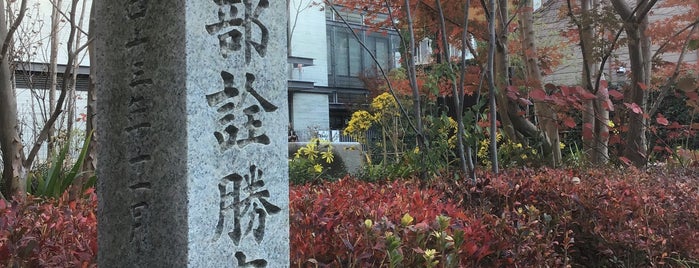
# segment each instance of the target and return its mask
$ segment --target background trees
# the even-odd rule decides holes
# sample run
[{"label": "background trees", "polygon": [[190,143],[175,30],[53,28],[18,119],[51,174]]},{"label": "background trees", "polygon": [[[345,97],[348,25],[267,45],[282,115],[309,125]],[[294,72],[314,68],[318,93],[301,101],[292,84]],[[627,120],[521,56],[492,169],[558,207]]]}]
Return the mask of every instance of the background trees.
[{"label": "background trees", "polygon": [[[539,42],[538,13],[534,10],[533,1],[513,0],[482,1],[444,0],[401,1],[337,0],[331,3],[339,8],[363,13],[364,27],[370,31],[394,30],[402,34],[403,74],[384,74],[387,81],[377,85],[373,90],[389,90],[396,99],[410,135],[405,135],[405,141],[418,149],[420,162],[433,162],[429,155],[431,149],[442,146],[434,142],[442,136],[429,132],[443,113],[450,116],[456,121],[451,159],[462,171],[471,174],[480,163],[489,162],[496,171],[499,161],[486,157],[497,157],[497,129],[510,143],[537,151],[546,163],[553,166],[560,165],[564,157],[558,131],[579,131],[572,141],[580,144],[586,160],[593,164],[626,163],[642,166],[654,155],[673,154],[674,144],[661,139],[673,130],[693,135],[697,128],[692,118],[680,121],[663,113],[661,108],[666,98],[681,99],[685,104],[697,106],[696,65],[698,3],[691,1],[669,0],[647,0],[630,3],[626,1],[570,0],[546,2],[547,8],[557,3],[554,14],[561,23],[553,31],[565,33],[565,37],[581,54],[565,60],[576,63],[576,82],[552,82],[564,53],[561,46]],[[5,196],[22,192],[36,159],[44,156],[39,151],[45,143],[53,144],[62,133],[71,136],[74,119],[76,71],[88,41],[83,18],[88,16],[85,0],[40,1],[24,0],[2,6],[5,16],[0,34],[4,41],[0,67],[0,145],[3,162],[2,192]],[[32,129],[36,136],[27,141],[28,133],[18,122],[12,74],[20,67],[17,62],[33,62],[39,51],[45,51],[50,70],[48,88],[55,88],[54,94],[48,93],[44,105],[37,108],[43,116]],[[432,64],[420,65],[413,63],[416,44],[426,38],[433,41]],[[38,5],[48,6],[52,12],[48,25],[41,25],[33,14]],[[608,81],[622,66],[628,79],[625,85]],[[478,156],[482,141],[493,147],[490,153]],[[91,122],[95,107],[88,105],[87,122]],[[47,155],[52,153],[63,145],[48,146]],[[87,169],[94,168],[94,158],[88,156]],[[311,4],[295,6],[297,15]],[[491,66],[488,62],[490,44],[494,52]],[[37,48],[33,46],[43,39],[50,40]],[[491,40],[490,26],[495,29],[495,38]],[[491,134],[483,130],[491,122]],[[43,101],[39,94],[34,94],[36,101]],[[493,97],[484,96],[492,88]],[[61,72],[57,65],[64,65],[66,70]]]},{"label": "background trees", "polygon": [[[86,30],[82,29],[83,17],[90,16],[86,11],[86,0],[55,1],[43,1],[23,0],[13,2],[7,6],[3,3],[1,11],[3,15],[10,14],[9,18],[3,16],[0,32],[5,32],[0,66],[8,66],[0,68],[0,92],[3,96],[0,106],[0,137],[0,143],[3,155],[2,193],[6,196],[23,195],[26,188],[28,178],[35,175],[31,170],[42,148],[48,140],[52,145],[48,147],[46,159],[57,153],[58,149],[70,144],[73,125],[75,121],[76,73],[80,62],[85,56],[84,51],[89,42],[86,37]],[[31,108],[31,113],[40,116],[24,127],[18,120],[17,93],[13,82],[15,70],[25,70],[29,88],[25,88],[31,95],[31,107],[21,107],[26,109]],[[48,84],[32,84],[34,74],[31,66],[37,62],[49,63]],[[39,14],[51,14],[50,19],[41,18]],[[60,144],[53,145],[59,136],[63,138]],[[50,21],[49,26],[43,25],[43,21]],[[55,79],[60,72],[61,79]],[[23,144],[22,139],[30,140]],[[64,68],[56,68],[60,64]]]},{"label": "background trees", "polygon": [[[551,165],[560,165],[562,158],[559,130],[578,129],[580,148],[586,162],[600,165],[609,161],[644,166],[653,152],[649,149],[647,137],[654,134],[647,131],[650,124],[667,123],[664,117],[652,121],[662,97],[667,95],[677,78],[687,74],[694,64],[676,56],[668,61],[667,53],[672,52],[681,56],[697,48],[691,45],[696,26],[696,3],[687,1],[641,1],[632,5],[622,1],[603,2],[594,0],[550,2],[546,6],[556,6],[555,15],[560,22],[554,31],[564,32],[571,45],[578,47],[580,54],[566,60],[578,63],[579,80],[569,83],[555,83],[545,87],[543,83],[553,76],[564,55],[558,51],[564,47],[535,41],[538,35],[531,1],[511,1],[497,0],[490,11],[488,1],[440,1],[427,1],[336,1],[332,2],[348,9],[361,10],[373,19],[372,14],[392,13],[392,20],[376,22],[368,19],[364,23],[378,31],[392,27],[404,33],[406,45],[403,52],[406,68],[413,68],[410,40],[433,39],[434,65],[415,67],[431,75],[444,77],[442,86],[449,90],[434,91],[434,95],[455,95],[459,100],[465,87],[456,81],[464,76],[465,65],[448,52],[463,49],[475,57],[473,63],[488,78],[487,43],[495,46],[493,78],[497,106],[491,104],[502,132],[512,142],[525,144],[544,153],[544,159]],[[619,66],[627,69],[628,82],[620,87],[616,83],[610,93],[608,79]],[[496,38],[494,42],[488,39],[487,24],[496,27]],[[664,70],[670,74],[667,79],[653,75],[652,70]],[[660,94],[660,100],[648,106],[648,94]],[[656,10],[665,17],[661,20],[649,20],[649,16]],[[621,131],[610,146],[610,126],[615,126],[614,133]],[[478,45],[461,41],[462,34],[472,38]],[[445,63],[455,72],[443,72],[439,65]],[[475,144],[471,141],[458,151],[466,151]],[[424,116],[425,111],[414,111],[416,118]],[[482,81],[470,81],[481,86],[475,92],[483,90]],[[467,160],[470,154],[465,154],[462,159]],[[464,109],[457,109],[462,117]],[[610,119],[612,113],[617,119]]]}]

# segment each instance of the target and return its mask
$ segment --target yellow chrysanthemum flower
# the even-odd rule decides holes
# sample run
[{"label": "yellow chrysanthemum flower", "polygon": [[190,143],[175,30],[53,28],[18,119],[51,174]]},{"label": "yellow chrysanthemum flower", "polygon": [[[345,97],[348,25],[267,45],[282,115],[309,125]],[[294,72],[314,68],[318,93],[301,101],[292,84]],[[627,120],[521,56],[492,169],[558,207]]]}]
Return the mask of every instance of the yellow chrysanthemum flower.
[{"label": "yellow chrysanthemum flower", "polygon": [[351,136],[357,138],[362,137],[366,131],[370,128],[372,124],[375,120],[374,116],[368,112],[363,110],[360,110],[353,113],[347,127],[344,129],[343,134]]},{"label": "yellow chrysanthemum flower", "polygon": [[408,213],[407,213],[402,217],[401,222],[401,223],[403,226],[407,226],[409,225],[413,222],[414,218]]},{"label": "yellow chrysanthemum flower", "polygon": [[325,152],[321,152],[321,158],[325,160],[327,164],[328,163],[332,163],[334,158],[334,156],[332,152],[331,151],[327,151]]},{"label": "yellow chrysanthemum flower", "polygon": [[395,99],[391,94],[387,93],[383,93],[378,96],[374,98],[371,104],[372,109],[376,112],[377,116],[378,117],[384,114],[393,115],[398,115],[398,107],[397,103]]},{"label": "yellow chrysanthemum flower", "polygon": [[426,258],[433,259],[435,256],[437,252],[435,249],[428,249],[424,251],[424,254]]}]

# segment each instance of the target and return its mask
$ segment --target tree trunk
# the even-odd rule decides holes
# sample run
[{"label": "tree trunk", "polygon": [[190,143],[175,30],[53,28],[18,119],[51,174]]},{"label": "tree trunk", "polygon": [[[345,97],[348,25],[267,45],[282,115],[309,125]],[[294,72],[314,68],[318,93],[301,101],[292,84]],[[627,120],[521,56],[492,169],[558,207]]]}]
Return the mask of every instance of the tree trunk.
[{"label": "tree trunk", "polygon": [[[495,77],[496,77],[495,70],[495,60],[498,48],[497,47],[496,27],[495,10],[495,0],[490,0],[488,5],[489,17],[490,19],[488,23],[489,33],[489,41],[488,64],[487,62],[489,88],[490,118],[490,148],[492,167],[492,172],[496,174],[499,173],[499,169],[497,153],[497,141],[496,137],[497,133],[497,112],[498,108],[496,98],[497,99]],[[506,108],[503,115],[507,116]]]},{"label": "tree trunk", "polygon": [[635,166],[640,167],[645,165],[647,161],[646,120],[643,113],[647,109],[648,92],[645,88],[649,85],[651,75],[650,64],[650,37],[644,34],[648,25],[647,14],[653,6],[656,1],[640,0],[637,2],[638,7],[632,10],[624,0],[611,0],[615,10],[624,20],[624,29],[628,39],[628,46],[631,75],[631,84],[626,95],[629,103],[635,104],[642,108],[642,112],[639,113],[629,112],[629,127],[625,138],[626,142],[624,150],[624,157],[631,161]]},{"label": "tree trunk", "polygon": [[588,92],[595,94],[596,98],[582,100],[583,109],[582,111],[582,130],[583,152],[587,161],[592,164],[602,164],[607,162],[609,158],[608,153],[609,130],[608,126],[609,118],[609,109],[606,105],[609,101],[608,91],[606,85],[601,85],[596,82],[602,79],[603,73],[599,72],[597,67],[600,61],[593,53],[596,24],[594,19],[597,19],[597,11],[599,8],[599,0],[581,0],[581,13],[579,17],[574,16],[572,5],[570,0],[567,1],[569,15],[578,28],[579,34],[579,45],[581,49],[583,63],[581,80],[583,89]]},{"label": "tree trunk", "polygon": [[[534,40],[535,36],[533,25],[533,6],[532,1],[525,0],[524,10],[520,13],[521,19],[521,26],[524,56],[528,77],[529,84],[535,88],[543,90],[542,77],[537,54],[537,48]],[[544,101],[535,101],[534,104],[535,113],[539,123],[539,127],[542,131],[544,135],[545,146],[550,147],[548,156],[552,166],[559,166],[562,162],[562,157],[559,145],[560,142],[557,123],[557,115],[551,104]]]},{"label": "tree trunk", "polygon": [[[22,145],[19,134],[16,97],[12,86],[10,69],[8,62],[10,58],[7,53],[7,47],[12,45],[6,37],[9,35],[6,19],[5,1],[0,1],[0,40],[6,40],[3,44],[3,53],[0,62],[0,148],[2,151],[3,169],[2,180],[2,193],[4,197],[11,198],[14,196],[24,197],[26,193],[26,171],[22,163],[23,157]],[[18,20],[21,20],[21,16],[18,16]]]},{"label": "tree trunk", "polygon": [[466,0],[464,4],[464,15],[463,30],[461,40],[462,47],[461,50],[461,69],[458,94],[455,98],[458,99],[455,103],[457,114],[456,112],[458,142],[457,147],[461,154],[465,154],[465,159],[469,176],[474,183],[476,181],[475,166],[471,149],[472,145],[466,144],[464,140],[465,132],[465,128],[463,120],[464,102],[464,95],[465,79],[467,71],[466,53],[469,42],[468,25],[469,20],[470,0]]},{"label": "tree trunk", "polygon": [[[595,82],[594,86],[595,88],[593,92],[596,96],[594,104],[594,128],[595,148],[593,158],[593,163],[597,165],[607,163],[609,159],[609,132],[610,110],[614,107],[606,107],[606,103],[611,103],[609,97],[607,85],[600,85]],[[596,11],[600,8],[600,4],[599,0],[592,0],[593,7]],[[605,80],[600,69],[600,73],[596,73],[595,81]]]},{"label": "tree trunk", "polygon": [[[49,67],[49,76],[50,80],[49,89],[49,105],[45,113],[49,116],[56,106],[57,75],[57,62],[59,41],[58,36],[60,17],[61,0],[54,0],[51,16],[51,28],[49,40],[50,44]],[[49,128],[48,132],[47,147],[47,153],[46,157],[47,161],[50,161],[50,156],[54,153],[56,132],[55,126],[53,123]],[[69,66],[65,67],[69,69]],[[66,90],[65,88],[60,90]]]},{"label": "tree trunk", "polygon": [[508,55],[509,51],[507,46],[509,33],[508,28],[508,19],[509,17],[507,0],[498,0],[498,6],[496,18],[497,28],[497,43],[495,57],[495,76],[497,107],[498,114],[502,128],[507,138],[513,141],[521,141],[522,137],[517,135],[520,134],[524,137],[542,142],[545,155],[551,153],[551,146],[545,142],[543,133],[539,131],[535,125],[520,114],[521,110],[516,102],[510,101],[507,95],[507,90],[510,85],[509,62]]},{"label": "tree trunk", "polygon": [[[95,130],[96,100],[96,95],[95,88],[96,84],[95,77],[95,68],[90,68],[90,72],[87,96],[87,105],[86,124],[85,137],[92,135],[85,161],[83,164],[83,171],[94,171],[96,168],[97,159],[96,158],[96,147],[98,136]],[[92,29],[94,29],[96,18],[93,17],[94,11],[94,0],[91,5],[89,24],[88,40],[94,38]],[[88,47],[88,51],[90,62],[95,62],[95,56],[94,45],[91,43]]]},{"label": "tree trunk", "polygon": [[[582,13],[580,17],[580,24],[579,28],[580,40],[580,45],[583,59],[582,77],[581,77],[583,89],[589,92],[594,92],[594,74],[596,60],[593,57],[593,52],[594,29],[592,21],[592,0],[581,0],[581,5]],[[596,155],[595,136],[595,128],[596,123],[595,116],[595,104],[594,100],[583,99],[582,124],[582,133],[583,151],[587,160],[591,163],[597,163]]]},{"label": "tree trunk", "polygon": [[498,0],[497,8],[494,13],[495,17],[491,19],[496,23],[497,39],[497,43],[494,64],[495,73],[493,78],[496,86],[496,97],[498,104],[497,109],[501,126],[504,131],[507,138],[514,141],[518,140],[510,115],[510,107],[507,95],[507,89],[510,84],[508,51],[508,30],[507,26],[508,14],[508,0]]},{"label": "tree trunk", "polygon": [[596,99],[594,103],[594,135],[595,147],[592,158],[593,162],[591,163],[598,165],[607,163],[609,159],[609,148],[608,144],[609,140],[609,129],[610,111],[605,105],[609,100],[608,88],[605,85],[598,88],[596,95]]},{"label": "tree trunk", "polygon": [[[462,120],[463,108],[462,99],[463,101],[463,85],[459,91],[455,77],[451,81],[454,104],[456,115],[457,129],[456,134],[457,148],[459,160],[459,165],[461,172],[466,173],[467,171],[467,164],[463,140],[464,129]],[[438,11],[440,27],[442,47],[444,58],[450,72],[454,73],[454,69],[452,65],[447,36],[446,26],[443,9],[440,0],[436,0],[436,6]],[[468,8],[464,13],[468,17]],[[463,32],[467,32],[466,27]],[[465,64],[462,68],[466,68]]]},{"label": "tree trunk", "polygon": [[[629,40],[628,46],[631,69],[631,87],[629,91],[629,100],[632,104],[636,104],[642,108],[646,107],[647,97],[647,92],[643,90],[641,84],[646,85],[646,69],[644,66],[643,54],[641,44],[641,34],[638,26],[627,23],[625,27],[625,31]],[[643,113],[639,113],[629,112],[629,127],[626,138],[626,146],[624,152],[624,156],[630,160],[635,166],[644,166],[647,158],[645,154],[647,145],[645,134],[645,128],[646,120],[643,116]]]},{"label": "tree trunk", "polygon": [[[79,198],[83,187],[90,177],[94,175],[96,159],[95,158],[95,149],[96,139],[94,131],[95,95],[95,85],[93,80],[94,76],[94,68],[90,68],[90,76],[87,91],[87,95],[86,127],[84,135],[85,138],[91,137],[87,152],[81,167],[81,175],[76,177],[69,190],[70,198],[72,200]],[[76,60],[73,66],[73,92],[75,92],[77,84],[77,75],[79,67],[79,61]],[[77,27],[82,28],[85,16],[87,1],[83,1],[80,20]],[[89,18],[88,22],[89,29],[93,29],[94,24],[94,20],[91,15],[93,12],[94,2],[91,2],[91,8],[88,14]],[[93,45],[88,44],[88,54],[90,62],[94,62],[94,54]],[[73,47],[76,54],[80,48],[81,31],[77,35],[76,45]],[[88,31],[87,36],[88,42],[91,42],[92,35]],[[75,99],[72,99],[73,105],[72,111],[75,111]],[[75,116],[69,116],[70,121],[74,120]]]},{"label": "tree trunk", "polygon": [[[410,9],[410,0],[405,0],[404,5],[408,27],[409,41],[409,45],[407,59],[408,64],[407,68],[409,77],[410,84],[412,91],[414,113],[416,124],[415,123],[416,129],[417,143],[420,150],[421,159],[424,160],[427,152],[427,143],[426,138],[424,135],[422,120],[422,113],[419,89],[418,89],[415,66],[413,55],[415,48],[415,41],[413,25]],[[423,165],[421,173],[422,180],[427,178],[426,165]]]}]

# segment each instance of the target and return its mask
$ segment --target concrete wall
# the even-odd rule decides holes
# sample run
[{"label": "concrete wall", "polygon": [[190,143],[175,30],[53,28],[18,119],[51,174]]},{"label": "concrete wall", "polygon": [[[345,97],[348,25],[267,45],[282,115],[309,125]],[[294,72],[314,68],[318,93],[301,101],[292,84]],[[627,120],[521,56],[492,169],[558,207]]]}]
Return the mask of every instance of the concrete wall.
[{"label": "concrete wall", "polygon": [[297,80],[310,81],[314,82],[316,86],[328,86],[327,57],[327,39],[325,15],[325,11],[321,10],[322,5],[312,5],[313,0],[290,0],[290,18],[289,27],[292,28],[294,24],[296,25],[293,31],[290,50],[292,56],[310,58],[314,58],[314,66],[310,66],[301,68],[294,68],[291,72],[291,79]]},{"label": "concrete wall", "polygon": [[308,141],[310,137],[309,129],[326,130],[329,128],[329,103],[327,94],[306,93],[296,92],[293,96],[291,107],[292,114],[291,115],[294,129],[299,137],[299,141]]},{"label": "concrete wall", "polygon": [[[364,162],[364,153],[361,148],[362,148],[361,144],[356,142],[333,142],[329,144],[333,147],[332,153],[335,157],[333,162],[330,166],[335,169],[331,171],[334,176],[341,179],[345,174],[357,175],[362,169]],[[289,148],[289,159],[293,158],[294,154],[302,147],[307,146],[308,142],[290,142],[288,146]],[[323,151],[323,148],[319,149]]]}]

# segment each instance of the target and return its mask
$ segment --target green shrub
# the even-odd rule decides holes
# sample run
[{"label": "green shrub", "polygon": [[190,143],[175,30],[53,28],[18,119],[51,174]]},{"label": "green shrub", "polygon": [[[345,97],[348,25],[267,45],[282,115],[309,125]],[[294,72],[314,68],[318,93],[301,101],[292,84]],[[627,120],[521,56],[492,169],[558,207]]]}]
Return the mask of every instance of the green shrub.
[{"label": "green shrub", "polygon": [[[57,198],[61,196],[73,183],[77,177],[87,175],[80,171],[87,153],[92,134],[86,137],[79,155],[69,170],[65,169],[69,147],[69,143],[65,145],[57,156],[52,160],[50,165],[41,165],[31,173],[27,181],[27,192],[32,195],[40,197],[51,198],[49,197]],[[82,187],[82,191],[94,185],[96,178],[93,174]]]}]

